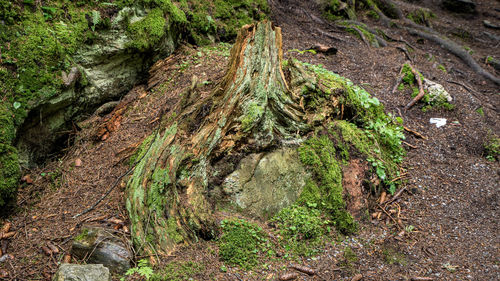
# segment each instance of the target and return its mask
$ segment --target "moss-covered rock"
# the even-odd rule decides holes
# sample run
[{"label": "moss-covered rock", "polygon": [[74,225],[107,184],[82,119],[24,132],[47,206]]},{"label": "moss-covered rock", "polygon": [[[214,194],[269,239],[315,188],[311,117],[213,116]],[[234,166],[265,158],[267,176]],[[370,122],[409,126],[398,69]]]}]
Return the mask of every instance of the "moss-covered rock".
[{"label": "moss-covered rock", "polygon": [[258,218],[267,219],[273,216],[280,210],[293,204],[296,200],[304,187],[309,176],[299,159],[298,155],[295,149],[289,148],[284,148],[268,153],[258,153],[249,155],[240,161],[239,168],[232,173],[225,179],[222,187],[224,191],[231,199],[232,203],[238,207],[245,213]]}]

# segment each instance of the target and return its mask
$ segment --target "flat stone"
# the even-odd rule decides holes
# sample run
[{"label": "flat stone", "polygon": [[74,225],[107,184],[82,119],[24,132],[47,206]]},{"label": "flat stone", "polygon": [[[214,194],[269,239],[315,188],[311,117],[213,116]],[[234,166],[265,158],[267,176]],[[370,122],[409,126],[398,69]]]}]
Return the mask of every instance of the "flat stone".
[{"label": "flat stone", "polygon": [[84,265],[72,264],[61,264],[52,281],[111,281],[111,276],[108,268],[105,267],[101,264],[88,264]]},{"label": "flat stone", "polygon": [[81,234],[77,236],[73,242],[71,251],[73,255],[81,259],[88,257],[87,262],[98,264],[102,264],[111,270],[111,272],[120,273],[126,272],[130,267],[130,263],[131,255],[126,245],[117,237],[110,232],[112,231],[101,228],[90,227],[86,228],[83,228]]},{"label": "flat stone", "polygon": [[251,154],[240,161],[239,168],[229,175],[225,180],[223,184],[223,189],[225,193],[230,195],[232,202],[246,213],[254,217],[266,219],[271,217],[283,208],[289,206],[295,202],[299,196],[309,176],[299,158],[296,149],[292,148],[284,148],[268,153]]}]

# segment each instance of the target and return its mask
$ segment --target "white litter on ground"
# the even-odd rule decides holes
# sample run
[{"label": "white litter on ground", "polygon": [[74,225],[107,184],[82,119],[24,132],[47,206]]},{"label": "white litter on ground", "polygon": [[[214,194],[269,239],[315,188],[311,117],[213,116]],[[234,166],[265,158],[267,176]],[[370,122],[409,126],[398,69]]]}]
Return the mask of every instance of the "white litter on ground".
[{"label": "white litter on ground", "polygon": [[443,118],[430,118],[430,122],[431,124],[435,124],[437,128],[441,127],[445,125],[446,125],[447,121],[447,119]]}]

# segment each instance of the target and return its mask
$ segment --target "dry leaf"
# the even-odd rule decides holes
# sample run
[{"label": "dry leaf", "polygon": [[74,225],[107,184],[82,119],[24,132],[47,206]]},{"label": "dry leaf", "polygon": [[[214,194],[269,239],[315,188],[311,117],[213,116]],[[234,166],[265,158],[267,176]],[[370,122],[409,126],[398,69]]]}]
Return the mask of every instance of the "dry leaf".
[{"label": "dry leaf", "polygon": [[33,182],[33,180],[32,180],[30,175],[28,174],[24,176],[23,175],[22,181],[27,183],[28,184],[32,184]]},{"label": "dry leaf", "polygon": [[287,273],[285,274],[280,276],[279,279],[281,281],[293,280],[297,278],[298,278],[299,275],[296,273]]},{"label": "dry leaf", "polygon": [[79,158],[78,157],[75,161],[75,167],[80,167],[82,164],[82,160]]},{"label": "dry leaf", "polygon": [[56,254],[59,253],[59,249],[54,245],[49,242],[47,244],[48,248],[52,251],[51,252]]},{"label": "dry leaf", "polygon": [[71,263],[71,255],[65,255],[63,261],[63,263]]}]

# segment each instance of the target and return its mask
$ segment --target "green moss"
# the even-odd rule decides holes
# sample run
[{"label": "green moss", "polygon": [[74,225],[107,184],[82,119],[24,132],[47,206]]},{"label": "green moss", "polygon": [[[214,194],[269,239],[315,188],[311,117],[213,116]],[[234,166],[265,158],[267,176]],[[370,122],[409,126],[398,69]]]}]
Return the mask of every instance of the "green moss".
[{"label": "green moss", "polygon": [[219,253],[220,258],[226,263],[239,266],[245,269],[249,269],[257,265],[258,263],[259,252],[261,252],[264,244],[268,242],[261,228],[254,224],[246,221],[237,219],[238,220],[223,220],[221,224],[223,232],[222,236],[218,239]]},{"label": "green moss", "polygon": [[152,275],[148,280],[153,281],[176,281],[193,280],[193,277],[204,272],[206,268],[201,264],[197,262],[189,261],[175,261],[169,263],[163,268]]},{"label": "green moss", "polygon": [[432,26],[431,21],[432,19],[436,17],[434,13],[431,10],[423,8],[419,8],[411,12],[406,17],[417,24],[424,25],[431,27]]},{"label": "green moss", "polygon": [[265,108],[254,101],[251,101],[245,110],[243,117],[241,121],[242,130],[245,132],[250,130],[255,124],[255,121],[260,119],[262,115],[265,111]]},{"label": "green moss", "polygon": [[0,143],[0,207],[5,211],[4,207],[13,203],[16,196],[18,182],[21,176],[20,169],[18,161],[17,150],[10,145]]},{"label": "green moss", "polygon": [[343,256],[345,260],[349,263],[354,263],[358,261],[358,258],[356,254],[352,249],[351,247],[347,247],[343,249],[345,250],[344,251]]},{"label": "green moss", "polygon": [[270,11],[266,0],[261,0],[254,1],[246,0],[232,0],[228,1],[220,0],[211,1],[193,0],[180,0],[180,7],[185,13],[188,20],[188,28],[191,38],[196,44],[201,45],[209,44],[217,38],[223,41],[229,41],[235,38],[239,29],[246,24],[265,19]]},{"label": "green moss", "polygon": [[[325,84],[326,88],[330,89],[327,93],[333,94],[346,107],[344,111],[351,112],[352,116],[352,123],[344,121],[339,121],[335,122],[330,125],[330,136],[341,136],[336,138],[336,152],[339,156],[337,161],[342,164],[350,156],[347,147],[348,145],[363,155],[371,164],[373,169],[386,185],[389,190],[394,191],[396,186],[391,180],[399,175],[399,170],[396,165],[401,162],[405,152],[401,145],[401,140],[404,139],[403,130],[402,126],[398,123],[397,119],[385,114],[383,105],[375,98],[372,98],[369,93],[360,87],[355,85],[347,79],[324,69],[323,67],[294,61],[295,64],[299,64],[306,67],[306,71],[311,71],[317,78],[317,84]],[[318,96],[327,95],[324,91]],[[306,99],[315,99],[310,97],[305,96]]]},{"label": "green moss", "polygon": [[155,136],[155,134],[152,134],[147,137],[144,140],[134,153],[130,158],[129,163],[129,165],[134,165],[136,161],[142,159],[147,152],[151,145],[151,143],[153,140]]},{"label": "green moss", "polygon": [[[418,103],[424,104],[421,110],[425,112],[434,108],[441,108],[447,110],[453,110],[455,106],[447,101],[446,97],[443,96],[437,97],[431,100],[427,90],[424,90],[425,94]],[[404,63],[402,71],[403,77],[401,84],[397,87],[400,91],[404,90],[407,85],[411,92],[411,97],[415,97],[419,94],[419,90],[415,76],[412,72],[410,66]],[[439,65],[438,68],[445,72],[447,71],[443,65]],[[419,72],[418,72],[422,81],[425,80],[424,76]]]},{"label": "green moss", "polygon": [[394,264],[398,264],[402,266],[405,266],[407,263],[405,255],[397,251],[390,248],[385,248],[387,249],[383,249],[382,253],[384,261],[388,264],[390,265]]},{"label": "green moss", "polygon": [[380,17],[375,11],[371,10],[367,12],[367,16],[373,19],[378,20]]},{"label": "green moss", "polygon": [[479,107],[476,111],[479,115],[484,117],[485,113],[484,115],[484,111],[483,107]]},{"label": "green moss", "polygon": [[285,246],[299,255],[308,256],[318,253],[320,247],[325,241],[324,236],[327,232],[326,226],[330,224],[329,220],[322,217],[320,211],[315,208],[315,204],[309,203],[309,207],[294,205],[283,209],[271,220],[277,224],[277,225]]},{"label": "green moss", "polygon": [[355,23],[347,21],[344,21],[340,23],[345,26],[346,26],[346,31],[354,35],[360,39],[363,40],[363,39],[360,34],[360,31],[364,38],[364,39],[368,41],[371,46],[375,47],[379,47],[378,41],[376,40],[375,35],[367,30],[367,26],[365,24],[361,23]]},{"label": "green moss", "polygon": [[149,49],[161,40],[165,33],[167,24],[163,11],[159,8],[154,8],[156,9],[151,10],[146,17],[138,21],[133,23],[128,26],[128,30],[130,33],[133,40],[130,44],[130,46],[139,50],[142,51]]},{"label": "green moss", "polygon": [[80,232],[80,234],[75,237],[74,238],[75,241],[82,241],[86,240],[89,234],[89,229],[85,228]]},{"label": "green moss", "polygon": [[441,64],[436,67],[445,73],[447,73],[447,71],[444,65]]},{"label": "green moss", "polygon": [[327,19],[331,21],[335,21],[341,19],[347,18],[348,19],[354,20],[356,19],[356,15],[354,7],[349,6],[342,9],[339,9],[344,5],[338,0],[326,0],[328,1],[324,1],[323,8],[323,16]]},{"label": "green moss", "polygon": [[340,164],[336,157],[336,151],[334,143],[325,135],[309,138],[302,146],[298,148],[299,156],[302,162],[311,168],[314,174],[316,185],[309,181],[305,190],[305,194],[300,196],[299,202],[307,198],[310,199],[321,198],[321,202],[305,202],[311,204],[316,204],[327,211],[338,231],[348,234],[356,231],[357,225],[351,215],[345,211],[345,203],[343,199],[342,176],[342,172]]}]

